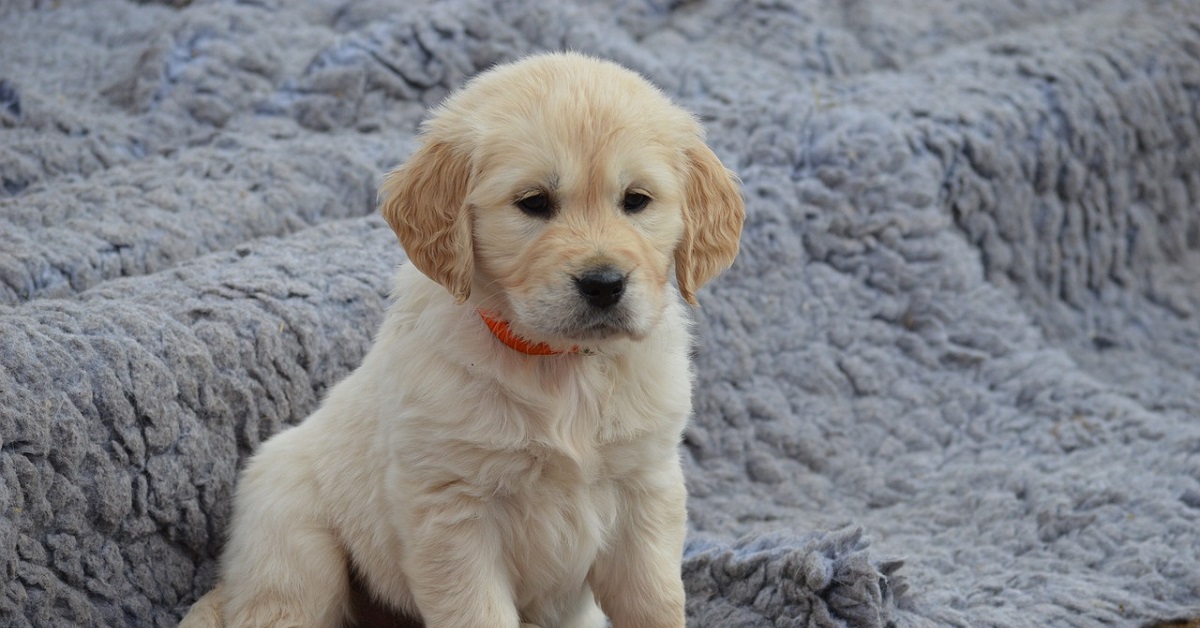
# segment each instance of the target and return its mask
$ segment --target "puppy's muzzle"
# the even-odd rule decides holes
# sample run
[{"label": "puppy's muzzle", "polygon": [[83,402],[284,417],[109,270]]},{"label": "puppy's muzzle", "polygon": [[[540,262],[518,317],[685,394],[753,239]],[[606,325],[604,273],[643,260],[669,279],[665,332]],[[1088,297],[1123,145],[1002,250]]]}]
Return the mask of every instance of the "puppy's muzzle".
[{"label": "puppy's muzzle", "polygon": [[573,278],[577,289],[580,295],[586,303],[595,308],[603,310],[612,307],[620,301],[626,287],[626,277],[612,266],[603,266],[586,272]]}]

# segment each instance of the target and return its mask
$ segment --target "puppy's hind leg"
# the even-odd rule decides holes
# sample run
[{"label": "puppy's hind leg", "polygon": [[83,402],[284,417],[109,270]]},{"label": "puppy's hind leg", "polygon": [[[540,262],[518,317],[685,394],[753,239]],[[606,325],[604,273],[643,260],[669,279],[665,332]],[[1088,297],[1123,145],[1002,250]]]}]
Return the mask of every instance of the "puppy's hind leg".
[{"label": "puppy's hind leg", "polygon": [[261,453],[252,460],[243,477],[235,501],[235,514],[223,559],[222,571],[225,625],[229,627],[331,627],[341,626],[350,610],[350,582],[347,558],[331,527],[307,457],[301,449],[291,449],[290,434],[284,433],[266,444]]}]

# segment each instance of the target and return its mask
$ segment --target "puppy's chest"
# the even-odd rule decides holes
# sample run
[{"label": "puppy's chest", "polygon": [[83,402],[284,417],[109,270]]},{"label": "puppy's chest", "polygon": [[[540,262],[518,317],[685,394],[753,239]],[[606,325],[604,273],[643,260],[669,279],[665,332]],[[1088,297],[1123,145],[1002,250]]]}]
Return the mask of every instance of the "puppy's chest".
[{"label": "puppy's chest", "polygon": [[508,449],[491,453],[493,464],[482,464],[471,481],[500,503],[509,504],[524,518],[559,521],[574,530],[607,528],[606,517],[598,513],[612,512],[609,506],[625,479],[621,466],[612,464],[628,456],[624,446],[601,443],[597,439],[559,438],[547,441],[535,440],[516,450]]},{"label": "puppy's chest", "polygon": [[582,580],[601,547],[609,543],[618,527],[617,514],[621,479],[609,476],[601,459],[583,465],[559,453],[533,448],[528,454],[527,472],[497,493],[494,502],[505,536],[505,550],[515,571],[511,574],[517,594],[528,602],[538,596]]},{"label": "puppy's chest", "polygon": [[586,449],[612,449],[645,433],[669,429],[672,418],[689,413],[690,394],[681,398],[672,391],[651,395],[629,365],[598,358],[569,369],[554,369],[548,366],[535,371],[536,375],[513,381],[494,381],[490,408],[502,407],[505,414],[520,424],[527,442],[542,444],[570,455],[584,455]]},{"label": "puppy's chest", "polygon": [[[536,387],[512,388],[498,381],[488,393],[477,397],[479,416],[501,417],[492,430],[485,430],[484,442],[475,441],[485,449],[494,448],[501,459],[511,456],[513,465],[504,465],[508,473],[488,473],[478,479],[484,483],[493,482],[495,494],[536,499],[551,494],[569,501],[618,487],[647,460],[673,454],[674,444],[691,408],[686,387],[681,394],[650,395],[613,367],[584,373],[552,374],[542,379]],[[483,465],[494,470],[499,465]]]},{"label": "puppy's chest", "polygon": [[633,458],[645,455],[648,445],[638,438],[632,426],[644,426],[646,417],[630,412],[621,394],[589,388],[563,391],[536,404],[524,403],[509,395],[499,402],[507,414],[522,425],[525,437],[519,447],[494,451],[496,464],[480,465],[487,470],[473,478],[492,495],[503,519],[516,522],[508,532],[509,552],[540,564],[540,571],[568,579],[572,575],[561,571],[568,565],[588,565],[597,548],[607,541],[616,525],[617,501]]}]

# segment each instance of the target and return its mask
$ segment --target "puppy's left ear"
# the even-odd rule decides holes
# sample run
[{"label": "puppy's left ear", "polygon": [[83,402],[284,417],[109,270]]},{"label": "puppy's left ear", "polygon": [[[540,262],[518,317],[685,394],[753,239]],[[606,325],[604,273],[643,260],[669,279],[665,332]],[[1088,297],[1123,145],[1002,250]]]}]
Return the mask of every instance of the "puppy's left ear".
[{"label": "puppy's left ear", "polygon": [[473,272],[472,227],[470,214],[465,204],[471,173],[469,159],[446,141],[430,141],[423,146],[404,164],[387,175],[380,192],[382,214],[394,231],[412,263],[424,274],[442,285],[461,303],[469,297]]},{"label": "puppy's left ear", "polygon": [[683,238],[675,253],[677,283],[683,297],[689,304],[696,305],[695,293],[698,289],[732,264],[739,250],[739,240],[745,216],[745,209],[736,175],[724,167],[710,148],[698,140],[695,145],[685,151],[687,162],[687,173],[685,182],[684,227]]}]

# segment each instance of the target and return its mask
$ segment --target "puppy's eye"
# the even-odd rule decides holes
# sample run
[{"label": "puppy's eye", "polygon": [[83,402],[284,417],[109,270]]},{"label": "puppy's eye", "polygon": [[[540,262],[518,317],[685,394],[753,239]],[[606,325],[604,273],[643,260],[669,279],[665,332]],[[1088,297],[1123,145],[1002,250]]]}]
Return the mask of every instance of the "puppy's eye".
[{"label": "puppy's eye", "polygon": [[516,202],[517,207],[527,214],[536,217],[548,217],[553,209],[552,204],[547,194],[543,193],[537,193],[524,197]]},{"label": "puppy's eye", "polygon": [[649,203],[651,199],[648,195],[639,192],[631,191],[625,194],[622,204],[624,210],[628,213],[637,213],[643,210]]}]

